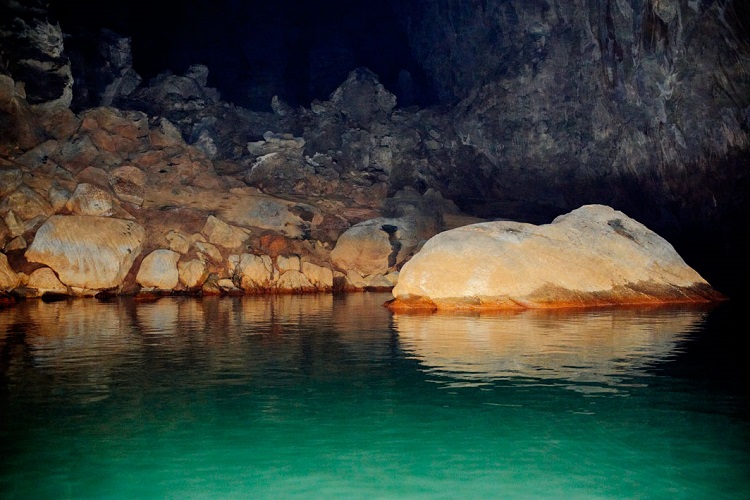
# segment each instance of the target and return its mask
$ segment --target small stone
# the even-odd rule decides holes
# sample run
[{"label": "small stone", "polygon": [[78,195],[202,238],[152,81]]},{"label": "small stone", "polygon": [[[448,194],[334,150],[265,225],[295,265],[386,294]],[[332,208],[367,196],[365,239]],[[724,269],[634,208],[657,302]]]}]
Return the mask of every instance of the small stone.
[{"label": "small stone", "polygon": [[193,259],[186,262],[179,262],[178,264],[179,280],[186,288],[191,289],[200,287],[205,281],[208,276],[208,269],[204,262],[199,259]]}]

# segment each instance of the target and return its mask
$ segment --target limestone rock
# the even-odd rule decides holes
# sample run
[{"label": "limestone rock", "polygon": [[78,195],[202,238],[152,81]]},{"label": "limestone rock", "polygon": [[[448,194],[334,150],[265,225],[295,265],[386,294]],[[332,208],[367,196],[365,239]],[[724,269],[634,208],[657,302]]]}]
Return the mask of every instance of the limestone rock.
[{"label": "limestone rock", "polygon": [[391,268],[405,261],[409,254],[420,244],[422,240],[434,234],[434,230],[426,231],[419,223],[418,218],[408,217],[401,218],[376,218],[354,225],[341,235],[331,253],[331,261],[338,267],[345,270],[356,270],[360,275],[384,274]]},{"label": "limestone rock", "polygon": [[37,232],[35,238],[25,255],[27,260],[47,265],[57,273],[61,282],[69,286],[84,289],[107,289],[120,286],[140,251],[145,238],[145,229],[135,222],[112,218],[91,216],[71,216],[53,215]]},{"label": "limestone rock", "polygon": [[276,258],[276,265],[280,272],[291,270],[300,271],[300,259],[298,255],[282,256],[281,255]]},{"label": "limestone rock", "polygon": [[123,201],[131,203],[140,206],[143,204],[144,188],[146,181],[146,176],[144,172],[135,166],[129,165],[124,165],[113,169],[110,173],[109,183],[117,197]]},{"label": "limestone rock", "polygon": [[35,270],[29,277],[29,280],[26,286],[31,289],[35,290],[35,296],[40,296],[46,293],[67,294],[68,290],[66,286],[60,282],[53,270],[47,267],[46,267]]},{"label": "limestone rock", "polygon": [[207,265],[199,259],[193,259],[186,262],[178,262],[179,281],[187,288],[190,289],[201,287],[209,275]]},{"label": "limestone rock", "polygon": [[210,243],[221,246],[228,249],[237,249],[241,247],[248,238],[248,231],[242,228],[232,226],[217,218],[211,215],[207,220],[202,231],[208,239]]},{"label": "limestone rock", "polygon": [[211,260],[217,263],[222,262],[223,258],[221,253],[217,247],[210,243],[203,241],[196,241],[195,244],[196,249],[200,252],[199,256],[202,254],[206,256]]},{"label": "limestone rock", "polygon": [[279,277],[276,283],[277,290],[287,292],[305,292],[314,291],[315,288],[311,282],[303,273],[298,270],[288,270]]},{"label": "limestone rock", "polygon": [[136,280],[142,287],[164,290],[172,290],[177,286],[179,279],[179,273],[177,267],[177,263],[180,257],[180,254],[171,250],[163,249],[158,249],[153,251],[144,258],[139,269]]},{"label": "limestone rock", "polygon": [[53,213],[52,206],[40,195],[26,185],[20,185],[14,192],[4,196],[0,203],[0,214],[5,214],[9,211],[12,210],[20,220],[25,221],[32,219],[38,216],[48,216]]},{"label": "limestone rock", "polygon": [[12,192],[21,185],[23,177],[21,170],[16,168],[11,168],[7,169],[0,169],[0,197]]},{"label": "limestone rock", "polygon": [[66,208],[72,212],[79,215],[100,216],[111,216],[114,212],[114,205],[113,200],[110,194],[102,189],[91,184],[85,183],[81,183],[76,188],[71,197],[66,204]]},{"label": "limestone rock", "polygon": [[19,275],[13,271],[13,269],[9,266],[6,254],[0,253],[0,292],[10,291],[16,288],[21,282]]},{"label": "limestone rock", "polygon": [[240,256],[240,260],[236,272],[240,279],[240,287],[245,290],[262,289],[269,288],[276,277],[272,261],[269,256],[265,255],[260,256],[246,253]]},{"label": "limestone rock", "polygon": [[497,308],[575,307],[619,304],[717,301],[721,296],[695,271],[686,264],[667,241],[624,214],[602,205],[587,205],[555,219],[551,224],[539,226],[507,221],[480,223],[444,232],[432,238],[403,268],[393,294],[396,300],[390,305],[394,308]]},{"label": "limestone rock", "polygon": [[350,119],[356,122],[363,123],[371,121],[379,115],[384,116],[390,114],[396,104],[396,97],[385,89],[378,79],[377,75],[365,68],[359,68],[352,71],[345,82],[331,95],[331,103]]},{"label": "limestone rock", "polygon": [[316,288],[320,290],[331,290],[333,287],[333,273],[331,269],[308,262],[301,262],[301,271]]},{"label": "limestone rock", "polygon": [[171,230],[165,237],[170,249],[181,254],[186,254],[190,248],[190,244],[189,237],[181,233],[182,232]]},{"label": "limestone rock", "polygon": [[5,252],[9,252],[17,250],[22,250],[27,248],[27,244],[26,239],[22,236],[17,236],[10,241],[5,245],[3,249]]},{"label": "limestone rock", "polygon": [[141,148],[141,140],[147,137],[149,132],[147,116],[143,112],[131,111],[122,111],[109,107],[99,107],[85,111],[82,115],[81,131],[87,131],[94,145],[101,150],[114,153],[129,153],[137,151]]}]

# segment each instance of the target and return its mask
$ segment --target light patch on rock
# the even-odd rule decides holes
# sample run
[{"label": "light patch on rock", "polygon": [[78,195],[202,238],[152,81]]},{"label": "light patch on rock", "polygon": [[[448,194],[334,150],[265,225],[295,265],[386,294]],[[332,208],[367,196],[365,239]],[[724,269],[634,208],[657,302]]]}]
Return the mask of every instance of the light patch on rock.
[{"label": "light patch on rock", "polygon": [[180,254],[171,250],[163,249],[158,249],[153,251],[143,259],[136,278],[136,282],[145,288],[165,290],[172,290],[177,286],[179,279],[179,273],[177,267],[177,263],[180,257]]},{"label": "light patch on rock", "polygon": [[65,285],[82,289],[108,289],[120,286],[140,251],[145,238],[145,229],[135,222],[105,217],[56,215],[49,218],[37,232],[34,240],[25,254],[27,260],[44,264],[53,269]]}]

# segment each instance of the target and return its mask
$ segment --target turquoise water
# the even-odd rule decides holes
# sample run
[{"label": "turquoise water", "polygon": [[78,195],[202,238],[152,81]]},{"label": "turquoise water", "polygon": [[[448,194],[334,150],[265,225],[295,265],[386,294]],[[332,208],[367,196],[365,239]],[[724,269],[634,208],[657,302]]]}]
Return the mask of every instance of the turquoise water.
[{"label": "turquoise water", "polygon": [[387,294],[222,298],[165,298],[155,302],[77,300],[49,303],[30,301],[0,311],[0,498],[720,498],[750,498],[750,397],[733,317],[742,318],[736,307],[636,309],[482,315],[395,316],[381,306]]}]

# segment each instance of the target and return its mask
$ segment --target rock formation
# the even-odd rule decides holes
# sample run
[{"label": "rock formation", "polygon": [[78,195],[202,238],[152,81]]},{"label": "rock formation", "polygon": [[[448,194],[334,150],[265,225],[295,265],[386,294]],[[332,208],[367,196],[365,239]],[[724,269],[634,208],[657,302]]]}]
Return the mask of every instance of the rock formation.
[{"label": "rock formation", "polygon": [[687,265],[668,242],[621,212],[599,205],[588,205],[555,219],[551,224],[539,226],[507,221],[481,223],[447,231],[432,238],[403,268],[393,294],[396,299],[389,306],[397,310],[422,309],[500,309],[582,307],[596,305],[705,302],[722,298],[700,275]]},{"label": "rock formation", "polygon": [[[730,270],[706,266],[710,274],[741,290],[746,276],[748,189],[745,172],[750,144],[750,52],[739,1],[565,0],[478,2],[408,0],[391,5],[404,22],[412,54],[424,68],[438,94],[440,106],[405,108],[372,70],[354,68],[329,98],[300,108],[275,95],[263,111],[242,108],[225,100],[209,83],[209,66],[192,63],[181,75],[165,71],[144,84],[133,69],[130,38],[108,31],[66,38],[41,1],[4,4],[0,35],[5,55],[0,60],[0,249],[6,258],[3,290],[29,288],[30,276],[46,265],[71,293],[135,293],[142,289],[183,293],[244,293],[392,287],[402,266],[434,233],[472,221],[468,216],[542,223],[584,204],[606,203],[657,230],[698,263],[725,263]],[[89,221],[107,220],[142,228],[135,256],[105,253],[118,270],[98,262],[93,269],[108,270],[109,276],[77,277],[99,243],[52,229],[73,220],[84,233]],[[167,283],[148,277],[149,255],[170,255]],[[71,247],[85,259],[63,262],[59,249]],[[46,270],[33,283],[49,282]]]}]

